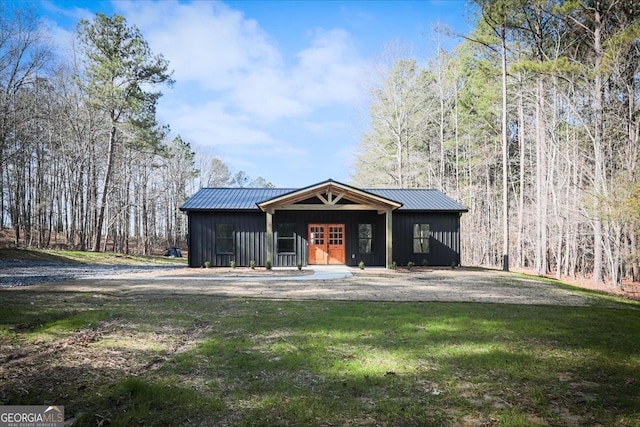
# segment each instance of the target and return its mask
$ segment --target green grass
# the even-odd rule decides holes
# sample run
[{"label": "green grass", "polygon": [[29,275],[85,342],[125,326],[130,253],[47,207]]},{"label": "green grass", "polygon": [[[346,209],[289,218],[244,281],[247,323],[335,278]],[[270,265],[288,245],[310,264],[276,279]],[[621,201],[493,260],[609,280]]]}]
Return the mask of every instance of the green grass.
[{"label": "green grass", "polygon": [[[127,378],[115,384],[105,388],[98,400],[100,406],[109,403],[102,415],[99,411],[82,414],[75,424],[81,426],[95,426],[97,421],[108,420],[110,425],[130,426],[135,425],[188,425],[196,417],[205,418],[209,412],[220,412],[225,408],[222,399],[210,398],[190,388],[177,386],[166,380],[148,381],[138,378]],[[120,411],[114,418],[113,411]]]},{"label": "green grass", "polygon": [[146,265],[150,264],[165,265],[187,265],[187,258],[173,258],[154,255],[136,255],[107,252],[73,251],[69,250],[11,249],[0,249],[0,259],[12,259],[71,263],[86,264],[101,264]]},{"label": "green grass", "polygon": [[529,306],[488,304],[297,301],[274,301],[181,295],[110,296],[87,294],[46,295],[16,290],[0,292],[4,306],[0,316],[1,356],[5,358],[17,349],[34,354],[53,345],[75,342],[79,334],[97,334],[80,346],[68,345],[40,359],[16,359],[3,368],[0,386],[0,403],[62,403],[68,416],[77,417],[76,425],[91,426],[102,422],[114,426],[145,425],[390,425],[440,426],[479,425],[512,426],[573,426],[577,425],[640,426],[640,312],[637,304],[614,299],[588,307]]}]

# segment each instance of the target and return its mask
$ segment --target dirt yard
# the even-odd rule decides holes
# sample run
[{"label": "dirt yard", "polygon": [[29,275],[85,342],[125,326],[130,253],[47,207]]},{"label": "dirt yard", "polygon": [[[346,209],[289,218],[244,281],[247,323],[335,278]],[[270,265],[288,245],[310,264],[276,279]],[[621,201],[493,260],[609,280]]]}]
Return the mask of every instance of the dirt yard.
[{"label": "dirt yard", "polygon": [[[104,278],[76,280],[27,286],[24,290],[59,292],[95,292],[114,295],[175,294],[203,294],[238,297],[303,300],[308,299],[386,301],[438,301],[477,302],[540,305],[589,305],[591,298],[580,290],[558,285],[532,277],[492,270],[474,268],[442,269],[389,270],[372,268],[363,270],[349,268],[352,277],[333,280],[317,280],[314,275],[299,277],[295,281],[263,280],[267,276],[286,276],[286,272],[279,270],[269,272],[257,270],[197,269],[184,268],[170,271],[148,272]],[[291,270],[290,274],[297,275],[306,273]],[[236,279],[242,275],[242,281]]]}]

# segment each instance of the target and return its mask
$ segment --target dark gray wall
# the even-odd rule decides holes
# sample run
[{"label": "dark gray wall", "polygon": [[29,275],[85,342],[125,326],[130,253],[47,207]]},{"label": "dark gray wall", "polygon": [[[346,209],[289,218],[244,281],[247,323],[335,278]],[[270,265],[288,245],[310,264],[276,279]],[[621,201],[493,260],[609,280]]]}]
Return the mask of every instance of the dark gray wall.
[{"label": "dark gray wall", "polygon": [[[202,267],[207,260],[214,266],[229,266],[231,261],[235,260],[238,266],[248,266],[250,261],[255,261],[257,265],[264,265],[266,261],[265,237],[266,233],[265,214],[261,212],[245,212],[241,211],[235,212],[193,212],[188,213],[189,223],[189,267]],[[216,223],[225,224],[234,224],[234,255],[225,254],[221,255],[215,253],[215,228]]]},{"label": "dark gray wall", "polygon": [[[448,266],[460,264],[460,214],[456,212],[452,213],[446,212],[441,213],[405,212],[394,212],[393,231],[394,238],[393,253],[393,260],[399,265],[406,265],[411,261],[417,266],[422,266],[426,261],[429,266]],[[417,223],[430,224],[430,250],[428,254],[413,254],[413,225]]]},{"label": "dark gray wall", "polygon": [[[307,226],[311,223],[338,223],[345,224],[345,243],[346,265],[355,266],[362,260],[367,266],[385,266],[385,216],[372,211],[281,211],[273,215],[274,243],[274,266],[295,266],[299,263],[307,266]],[[256,212],[236,211],[189,212],[189,267],[202,267],[206,261],[210,261],[212,266],[229,266],[231,261],[235,260],[238,266],[248,266],[250,261],[255,261],[257,265],[266,265],[266,225],[265,214],[256,210]],[[396,211],[393,215],[393,231],[394,235],[393,260],[400,265],[406,265],[410,260],[417,265],[423,265],[425,258],[430,266],[448,266],[460,263],[460,246],[459,213],[429,213]],[[215,253],[215,223],[234,224],[234,255],[220,255]],[[277,254],[277,230],[280,223],[296,223],[295,254]],[[413,227],[414,223],[429,223],[431,233],[429,254],[413,254]],[[372,223],[374,228],[374,254],[358,254],[358,223]]]}]

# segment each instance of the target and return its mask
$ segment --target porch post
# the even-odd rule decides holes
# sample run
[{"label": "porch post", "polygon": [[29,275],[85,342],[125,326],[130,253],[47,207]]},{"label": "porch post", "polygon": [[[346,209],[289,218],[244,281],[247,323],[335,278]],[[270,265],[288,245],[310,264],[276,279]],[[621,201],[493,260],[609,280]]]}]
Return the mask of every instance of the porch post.
[{"label": "porch post", "polygon": [[273,226],[272,217],[273,215],[271,211],[266,211],[266,253],[267,257],[266,261],[270,261],[273,266],[273,257]]},{"label": "porch post", "polygon": [[392,264],[393,260],[393,256],[392,252],[393,244],[392,219],[392,210],[390,207],[386,212],[386,268],[390,268]]}]

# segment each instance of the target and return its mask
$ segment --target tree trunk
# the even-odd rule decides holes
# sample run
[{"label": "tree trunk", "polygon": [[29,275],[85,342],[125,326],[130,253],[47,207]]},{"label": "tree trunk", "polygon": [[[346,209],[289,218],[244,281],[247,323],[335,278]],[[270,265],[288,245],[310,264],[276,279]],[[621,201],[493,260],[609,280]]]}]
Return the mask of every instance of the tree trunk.
[{"label": "tree trunk", "polygon": [[502,92],[502,182],[503,204],[502,202],[503,224],[503,232],[502,269],[509,272],[509,208],[508,185],[509,162],[508,151],[507,124],[507,68],[506,31],[503,25],[501,31]]},{"label": "tree trunk", "polygon": [[102,230],[104,222],[105,210],[108,195],[109,183],[115,155],[116,127],[115,123],[113,120],[112,123],[109,138],[107,169],[105,175],[102,191],[100,208],[96,225],[95,238],[92,251],[99,253],[102,234]]},{"label": "tree trunk", "polygon": [[603,237],[601,215],[601,198],[603,194],[604,179],[603,138],[603,96],[601,63],[603,55],[602,44],[602,25],[600,12],[602,5],[600,0],[596,0],[594,19],[595,76],[594,79],[594,102],[593,106],[595,121],[595,129],[593,142],[594,146],[594,207],[593,211],[594,251],[593,269],[592,280],[598,283],[603,282],[602,268],[603,270]]},{"label": "tree trunk", "polygon": [[439,96],[440,94],[439,125],[440,155],[439,162],[439,186],[441,191],[446,191],[445,186],[445,112],[445,97],[442,80],[439,85],[440,87]]},{"label": "tree trunk", "polygon": [[630,232],[630,250],[632,261],[631,269],[632,271],[632,278],[633,282],[640,282],[640,269],[639,265],[638,256],[637,241],[635,232],[632,229]]},{"label": "tree trunk", "polygon": [[149,251],[149,233],[148,214],[149,216],[147,205],[147,184],[145,180],[142,185],[142,224],[143,242],[142,255],[148,255]]},{"label": "tree trunk", "polygon": [[525,130],[524,103],[522,91],[521,89],[517,99],[518,129],[519,155],[519,183],[518,206],[518,214],[517,253],[517,262],[519,267],[524,267],[523,239],[524,227],[524,207],[525,181]]},{"label": "tree trunk", "polygon": [[547,202],[548,197],[547,174],[547,154],[546,131],[544,88],[543,77],[539,74],[536,79],[536,106],[535,110],[536,120],[536,245],[535,264],[536,270],[536,274],[543,276],[548,272],[547,265]]},{"label": "tree trunk", "polygon": [[3,150],[2,148],[4,143],[0,139],[0,230],[4,229],[5,223],[5,208],[4,210],[5,204],[4,185],[4,181],[3,166],[4,165],[3,158]]}]

